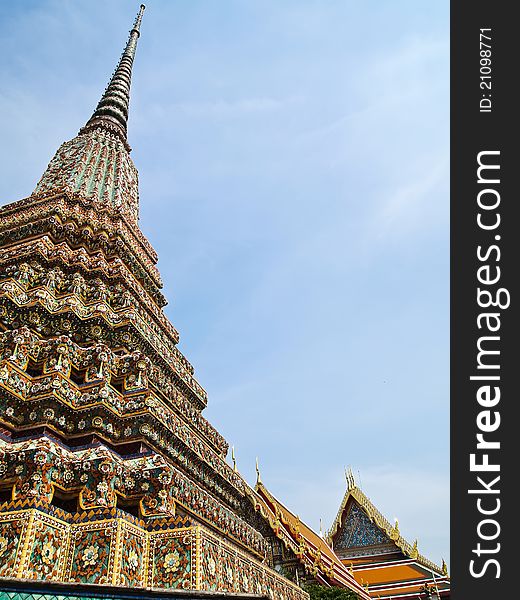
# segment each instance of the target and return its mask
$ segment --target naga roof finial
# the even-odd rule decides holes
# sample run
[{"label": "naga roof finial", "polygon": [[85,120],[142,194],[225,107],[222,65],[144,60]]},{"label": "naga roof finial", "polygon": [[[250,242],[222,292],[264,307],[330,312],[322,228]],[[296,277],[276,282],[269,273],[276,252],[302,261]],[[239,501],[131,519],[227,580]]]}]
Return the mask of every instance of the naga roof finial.
[{"label": "naga roof finial", "polygon": [[398,520],[399,519],[395,518],[394,524],[390,532],[390,538],[395,541],[399,539],[400,535],[399,525]]},{"label": "naga roof finial", "polygon": [[231,454],[233,465],[233,469],[235,473],[237,470],[236,460],[235,453],[235,449],[232,445]]},{"label": "naga roof finial", "polygon": [[443,557],[442,562],[442,568],[441,566],[442,573],[444,576],[448,576],[448,568],[446,563]]},{"label": "naga roof finial", "polygon": [[256,466],[257,484],[261,484],[262,483],[261,478],[259,466],[259,461],[257,456],[256,461]]},{"label": "naga roof finial", "polygon": [[138,14],[130,31],[128,41],[113,75],[92,116],[80,132],[81,133],[98,128],[106,129],[118,135],[127,146],[127,129],[132,69],[138,39],[140,35],[140,28],[145,6],[141,4]]},{"label": "naga roof finial", "polygon": [[356,483],[354,475],[351,467],[349,465],[348,469],[345,469],[345,476],[347,484],[347,490],[350,490],[349,491],[355,487],[356,487]]}]

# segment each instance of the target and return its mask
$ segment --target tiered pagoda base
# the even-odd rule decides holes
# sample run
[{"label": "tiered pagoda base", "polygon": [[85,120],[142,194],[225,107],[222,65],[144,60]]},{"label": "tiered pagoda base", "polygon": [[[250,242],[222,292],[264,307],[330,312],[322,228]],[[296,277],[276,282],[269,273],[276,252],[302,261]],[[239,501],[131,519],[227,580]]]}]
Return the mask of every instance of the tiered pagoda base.
[{"label": "tiered pagoda base", "polygon": [[[22,440],[14,440],[3,434],[0,440],[0,468],[4,484],[14,482],[0,507],[0,578],[9,578],[146,588],[216,591],[262,595],[278,600],[305,600],[308,596],[302,589],[270,568],[266,564],[214,529],[195,520],[186,513],[181,503],[172,500],[166,490],[171,487],[171,477],[162,458],[152,453],[122,458],[101,443],[73,449],[51,438],[45,433]],[[127,498],[114,490],[127,488]],[[143,487],[149,492],[158,486],[152,496],[143,493]]]},{"label": "tiered pagoda base", "polygon": [[31,502],[9,502],[0,513],[0,578],[10,578],[132,587],[250,593],[280,600],[303,600],[308,597],[300,588],[200,525],[194,525],[186,518],[169,519],[168,524],[149,526],[118,509],[100,510],[71,514],[52,506],[45,506],[37,501]]}]

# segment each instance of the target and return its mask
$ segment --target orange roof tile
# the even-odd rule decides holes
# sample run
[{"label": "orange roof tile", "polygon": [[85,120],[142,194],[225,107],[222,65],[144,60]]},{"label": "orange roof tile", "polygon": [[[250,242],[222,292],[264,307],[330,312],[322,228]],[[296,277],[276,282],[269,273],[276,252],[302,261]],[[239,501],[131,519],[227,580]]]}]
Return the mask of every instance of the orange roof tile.
[{"label": "orange roof tile", "polygon": [[354,591],[364,600],[369,600],[370,596],[356,580],[351,572],[340,560],[325,540],[318,535],[269,492],[261,482],[257,482],[255,489],[248,494],[255,507],[269,523],[273,531],[282,542],[293,551],[302,562],[307,570],[320,582],[325,585],[334,585],[348,588]]}]

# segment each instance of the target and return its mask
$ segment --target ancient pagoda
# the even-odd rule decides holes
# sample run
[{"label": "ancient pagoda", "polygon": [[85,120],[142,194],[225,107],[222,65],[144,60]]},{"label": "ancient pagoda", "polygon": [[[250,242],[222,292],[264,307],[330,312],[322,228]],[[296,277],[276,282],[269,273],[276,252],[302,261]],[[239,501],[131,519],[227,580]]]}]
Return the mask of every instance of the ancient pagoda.
[{"label": "ancient pagoda", "polygon": [[162,590],[255,594],[277,600],[304,600],[308,596],[299,585],[304,579],[354,589],[362,599],[369,597],[325,543],[272,501],[262,485],[253,490],[226,460],[229,445],[201,414],[208,401],[191,365],[178,349],[179,334],[163,313],[165,304],[155,251],[139,229],[138,174],[130,156],[127,131],[131,76],[144,10],[141,6],[119,63],[91,118],[73,139],[61,145],[30,196],[0,209],[0,586],[25,581],[61,585],[70,591],[105,586],[115,594],[131,588],[156,593]]}]

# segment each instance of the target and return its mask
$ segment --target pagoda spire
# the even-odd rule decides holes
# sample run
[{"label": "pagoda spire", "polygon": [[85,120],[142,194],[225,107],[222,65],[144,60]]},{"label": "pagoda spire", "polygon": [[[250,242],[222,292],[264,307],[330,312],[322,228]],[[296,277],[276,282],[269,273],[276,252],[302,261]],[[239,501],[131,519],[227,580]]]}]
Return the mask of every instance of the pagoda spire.
[{"label": "pagoda spire", "polygon": [[140,27],[145,7],[142,3],[132,28],[129,33],[129,38],[115,71],[92,116],[79,133],[83,133],[94,129],[101,128],[116,133],[127,145],[127,128],[132,69],[137,46],[137,42],[140,36]]},{"label": "pagoda spire", "polygon": [[90,203],[98,209],[104,208],[114,209],[128,217],[134,222],[138,220],[139,197],[138,188],[138,173],[129,155],[130,149],[127,139],[127,127],[132,67],[140,32],[140,27],[145,6],[141,5],[139,11],[129,35],[128,41],[112,77],[95,110],[91,117],[75,138],[63,143],[54,156],[38,183],[32,195],[39,197],[50,196],[65,192],[71,196],[77,196]]}]

